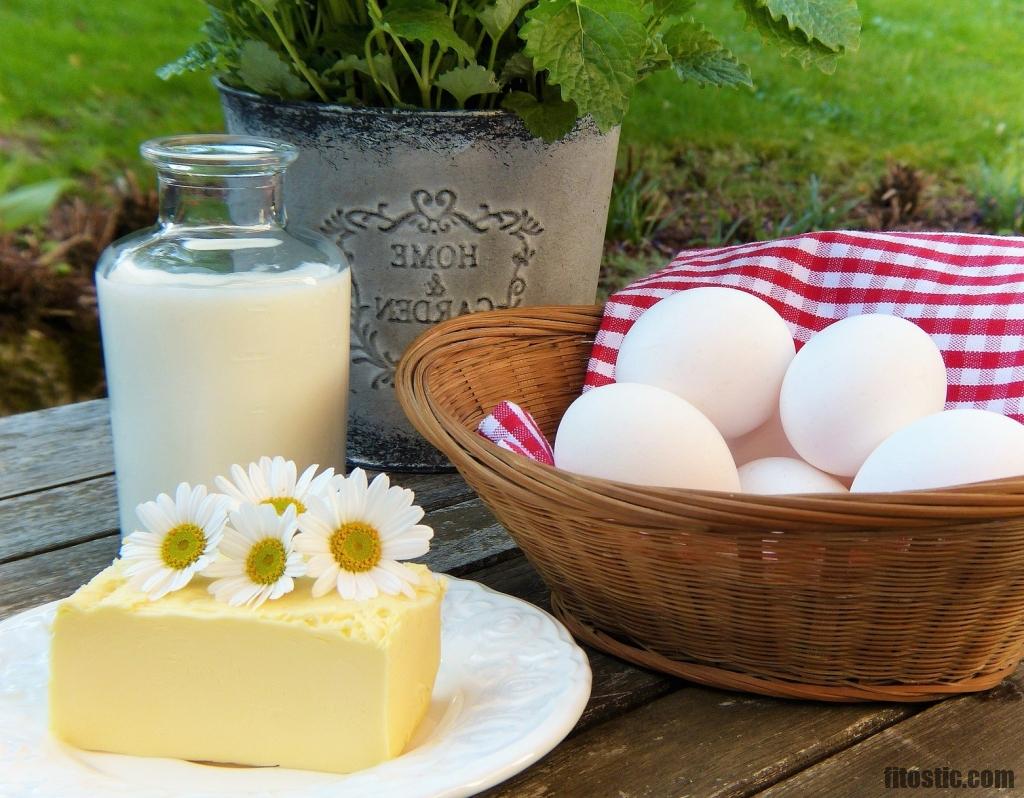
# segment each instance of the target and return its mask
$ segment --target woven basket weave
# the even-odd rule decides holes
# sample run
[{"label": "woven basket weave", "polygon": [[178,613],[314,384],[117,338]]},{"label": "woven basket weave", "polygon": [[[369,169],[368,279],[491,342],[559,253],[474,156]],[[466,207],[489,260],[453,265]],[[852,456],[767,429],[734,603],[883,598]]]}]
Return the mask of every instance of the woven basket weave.
[{"label": "woven basket weave", "polygon": [[578,396],[600,314],[599,307],[546,307],[468,315],[433,328],[409,347],[395,380],[401,403],[414,425],[452,461],[507,529],[551,589],[553,610],[580,640],[624,659],[704,684],[778,696],[836,701],[921,701],[992,687],[1015,669],[1024,652],[1024,480],[1015,479],[943,491],[875,495],[761,496],[640,487],[572,475],[500,449],[474,433],[479,420],[501,400],[513,400],[529,410],[552,438],[565,408]]}]

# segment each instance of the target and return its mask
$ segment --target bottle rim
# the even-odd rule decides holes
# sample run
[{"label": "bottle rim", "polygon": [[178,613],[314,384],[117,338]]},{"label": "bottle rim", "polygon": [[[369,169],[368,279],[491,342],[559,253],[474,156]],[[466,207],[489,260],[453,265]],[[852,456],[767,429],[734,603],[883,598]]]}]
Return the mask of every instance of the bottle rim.
[{"label": "bottle rim", "polygon": [[184,134],[157,138],[145,141],[140,147],[140,153],[145,160],[155,165],[158,169],[186,174],[218,176],[271,174],[285,170],[298,156],[298,150],[294,145],[274,139],[225,134]]}]

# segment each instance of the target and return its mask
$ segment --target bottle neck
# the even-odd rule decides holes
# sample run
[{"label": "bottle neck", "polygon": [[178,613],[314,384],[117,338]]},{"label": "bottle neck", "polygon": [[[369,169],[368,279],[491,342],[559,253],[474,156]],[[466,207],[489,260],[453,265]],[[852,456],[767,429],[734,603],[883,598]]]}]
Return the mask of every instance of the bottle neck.
[{"label": "bottle neck", "polygon": [[268,174],[233,176],[204,176],[161,171],[158,178],[159,222],[163,226],[176,225],[195,227],[218,226],[251,227],[285,226],[286,220],[283,198],[283,172]]}]

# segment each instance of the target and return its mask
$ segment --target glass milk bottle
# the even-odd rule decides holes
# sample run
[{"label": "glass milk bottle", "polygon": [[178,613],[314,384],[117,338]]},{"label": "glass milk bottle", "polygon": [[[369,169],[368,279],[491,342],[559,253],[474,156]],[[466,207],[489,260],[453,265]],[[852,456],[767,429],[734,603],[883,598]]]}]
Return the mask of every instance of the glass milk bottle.
[{"label": "glass milk bottle", "polygon": [[122,535],[139,527],[134,508],[185,481],[209,485],[233,463],[247,464],[263,455],[284,455],[302,468],[313,463],[344,469],[349,354],[350,272],[337,248],[324,237],[285,229],[282,183],[287,166],[298,156],[294,147],[274,141],[222,135],[168,137],[144,143],[140,152],[158,169],[160,206],[158,225],[115,242],[100,258],[96,279],[111,415]]}]

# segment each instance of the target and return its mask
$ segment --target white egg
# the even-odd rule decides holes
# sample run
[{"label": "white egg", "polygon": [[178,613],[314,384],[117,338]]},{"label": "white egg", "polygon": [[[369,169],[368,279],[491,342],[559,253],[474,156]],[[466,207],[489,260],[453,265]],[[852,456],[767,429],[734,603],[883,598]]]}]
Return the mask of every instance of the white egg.
[{"label": "white egg", "polygon": [[727,441],[737,466],[762,458],[773,457],[800,458],[785,435],[777,407],[775,412],[770,419],[754,430],[743,436]]},{"label": "white egg", "polygon": [[869,455],[850,487],[852,492],[884,492],[938,488],[1024,475],[1024,425],[997,413],[971,409],[956,409],[934,414],[918,420],[891,435]]},{"label": "white egg", "polygon": [[565,412],[557,431],[554,447],[556,467],[579,474],[641,485],[725,491],[738,491],[739,483],[736,467],[724,439],[707,418],[686,401],[667,391],[648,385],[617,383],[590,390],[574,401]]},{"label": "white egg", "polygon": [[786,457],[768,457],[749,462],[742,466],[738,470],[742,492],[765,495],[848,492],[847,487],[834,477],[800,460]]},{"label": "white egg", "polygon": [[797,353],[785,376],[780,397],[780,415],[786,435],[801,458],[817,468],[838,476],[853,476],[876,447],[890,435],[911,422],[943,409],[947,390],[946,373],[941,353],[928,334],[912,323],[894,316],[870,314],[842,319],[817,334]]},{"label": "white egg", "polygon": [[705,414],[727,439],[750,433],[769,419],[775,409],[784,374],[796,351],[788,326],[769,304],[746,292],[724,287],[699,287],[674,294],[646,310],[625,335],[618,354],[615,370],[616,381],[653,385],[673,392]]}]

